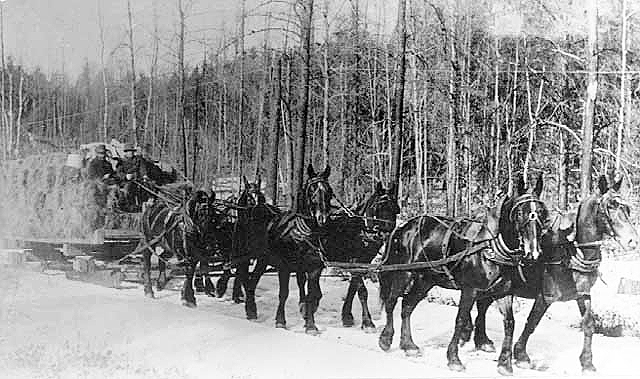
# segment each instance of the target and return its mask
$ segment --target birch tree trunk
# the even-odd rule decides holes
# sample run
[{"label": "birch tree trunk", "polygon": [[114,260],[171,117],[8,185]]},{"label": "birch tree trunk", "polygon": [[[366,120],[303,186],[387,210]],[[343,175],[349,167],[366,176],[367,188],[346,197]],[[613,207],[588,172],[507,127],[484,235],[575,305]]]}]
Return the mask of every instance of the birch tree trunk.
[{"label": "birch tree trunk", "polygon": [[185,69],[184,65],[185,35],[185,15],[182,0],[178,0],[178,8],[180,24],[179,39],[178,62],[179,86],[177,100],[177,108],[176,117],[182,133],[182,144],[183,172],[184,177],[188,177],[188,164],[187,137],[186,124],[184,114],[185,92]]},{"label": "birch tree trunk", "polygon": [[271,97],[271,115],[270,126],[271,134],[269,150],[269,162],[267,174],[267,195],[272,201],[273,206],[278,204],[278,172],[280,135],[281,109],[280,101],[282,93],[282,59],[278,57],[275,82],[272,86],[274,90],[274,96]]},{"label": "birch tree trunk", "polygon": [[303,194],[305,159],[307,132],[307,125],[309,109],[309,94],[311,59],[311,39],[312,29],[314,0],[304,0],[302,4],[302,21],[301,19],[303,49],[302,51],[303,61],[301,77],[302,77],[300,112],[299,124],[297,129],[296,142],[296,150],[294,166],[294,181],[292,191],[294,194],[292,208],[297,211],[301,211],[301,202]]},{"label": "birch tree trunk", "polygon": [[135,145],[138,145],[138,135],[137,124],[136,109],[135,86],[136,77],[135,66],[135,51],[133,39],[134,39],[133,30],[133,26],[131,4],[130,0],[127,0],[128,24],[128,31],[130,59],[130,68],[131,72],[130,83],[130,92],[131,124],[134,142]]},{"label": "birch tree trunk", "polygon": [[588,74],[583,119],[582,135],[583,147],[581,163],[581,193],[582,199],[586,198],[591,192],[592,157],[593,135],[593,127],[595,112],[595,105],[598,87],[597,71],[598,67],[597,42],[597,0],[587,0],[586,4],[587,8],[588,34],[586,50],[586,58]]},{"label": "birch tree trunk", "polygon": [[[159,47],[158,22],[157,8],[156,4],[156,0],[153,0],[153,21],[154,25],[153,46],[153,50],[151,66],[150,70],[149,85],[147,100],[147,106],[145,118],[144,131],[145,138],[144,139],[146,144],[148,138],[149,122],[153,101],[153,89],[154,85],[158,59]],[[155,139],[152,139],[153,143],[152,146],[155,146]]]},{"label": "birch tree trunk", "polygon": [[396,139],[393,160],[393,171],[392,182],[394,188],[399,189],[401,180],[403,139],[403,129],[404,97],[405,76],[406,68],[406,46],[407,42],[406,25],[406,0],[399,0],[398,21],[399,55],[399,74],[397,80],[395,99],[395,111],[394,134]]},{"label": "birch tree trunk", "polygon": [[626,95],[626,79],[627,57],[627,0],[622,0],[622,20],[621,59],[621,79],[620,98],[619,121],[617,136],[615,163],[615,169],[616,173],[620,172],[621,159],[622,155],[622,143],[625,127],[625,117]]}]

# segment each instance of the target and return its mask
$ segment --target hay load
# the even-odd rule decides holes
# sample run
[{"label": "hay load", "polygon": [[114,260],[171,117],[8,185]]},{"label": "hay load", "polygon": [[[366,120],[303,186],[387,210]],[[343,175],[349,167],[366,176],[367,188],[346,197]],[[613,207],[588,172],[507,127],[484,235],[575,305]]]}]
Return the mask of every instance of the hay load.
[{"label": "hay load", "polygon": [[54,153],[43,155],[32,156],[22,159],[0,163],[0,236],[27,238],[68,240],[91,240],[95,230],[102,228],[137,228],[137,219],[136,215],[118,213],[113,207],[116,188],[108,186],[99,181],[87,180],[82,169],[68,166],[68,156],[64,153]]}]

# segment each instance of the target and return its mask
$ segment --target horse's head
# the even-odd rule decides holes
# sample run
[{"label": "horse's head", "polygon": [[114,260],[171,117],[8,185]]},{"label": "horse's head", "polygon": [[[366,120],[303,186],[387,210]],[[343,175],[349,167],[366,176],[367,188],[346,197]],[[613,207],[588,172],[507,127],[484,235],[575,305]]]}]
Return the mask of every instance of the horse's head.
[{"label": "horse's head", "polygon": [[256,182],[249,183],[246,177],[244,176],[242,177],[243,185],[243,190],[238,200],[238,205],[245,207],[253,207],[267,203],[264,195],[261,191],[261,179],[259,175]]},{"label": "horse's head", "polygon": [[204,229],[208,229],[206,224],[211,221],[211,211],[209,197],[205,191],[201,190],[197,190],[191,194],[186,206],[187,212],[188,215],[199,228]]},{"label": "horse's head", "polygon": [[589,197],[581,204],[578,216],[576,233],[587,233],[599,240],[603,234],[608,234],[617,240],[624,249],[631,250],[636,248],[638,243],[638,235],[636,229],[629,220],[630,214],[630,207],[623,199],[619,192],[623,180],[622,176],[610,187],[606,178],[601,176],[598,183],[599,193]]},{"label": "horse's head", "polygon": [[388,235],[395,228],[397,215],[401,212],[397,199],[397,194],[395,188],[391,186],[387,189],[384,188],[381,182],[377,182],[374,193],[365,202],[362,212],[365,217],[365,224],[367,228],[382,234]]},{"label": "horse's head", "polygon": [[307,171],[309,177],[305,185],[303,195],[304,197],[305,211],[311,215],[319,226],[324,226],[328,219],[331,207],[330,206],[330,202],[333,195],[333,191],[329,184],[328,180],[331,170],[330,166],[327,166],[322,173],[316,173],[311,163],[309,165]]},{"label": "horse's head", "polygon": [[541,248],[540,244],[548,218],[548,210],[545,204],[539,199],[543,186],[543,178],[541,174],[537,179],[535,186],[531,192],[529,192],[524,182],[524,178],[520,176],[517,182],[515,195],[508,199],[503,205],[500,220],[500,230],[504,238],[506,243],[510,249],[522,249],[526,258],[533,259],[537,259],[541,254]]}]

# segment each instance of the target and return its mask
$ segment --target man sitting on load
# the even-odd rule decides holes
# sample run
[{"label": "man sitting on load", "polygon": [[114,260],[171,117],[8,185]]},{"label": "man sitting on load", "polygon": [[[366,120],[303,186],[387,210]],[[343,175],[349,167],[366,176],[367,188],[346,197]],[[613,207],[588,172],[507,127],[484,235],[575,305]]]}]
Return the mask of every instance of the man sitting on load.
[{"label": "man sitting on load", "polygon": [[95,149],[95,156],[90,162],[88,168],[88,178],[90,179],[103,181],[106,184],[113,184],[117,183],[117,179],[116,175],[111,164],[107,159],[106,152],[106,148],[104,144],[98,144]]},{"label": "man sitting on load", "polygon": [[136,148],[130,143],[126,143],[124,149],[124,158],[121,159],[117,167],[117,174],[121,181],[121,185],[122,189],[125,194],[124,199],[124,204],[121,204],[121,208],[126,211],[137,211],[141,206],[139,186],[134,182],[141,179],[140,171],[141,163],[140,157],[135,155]]}]

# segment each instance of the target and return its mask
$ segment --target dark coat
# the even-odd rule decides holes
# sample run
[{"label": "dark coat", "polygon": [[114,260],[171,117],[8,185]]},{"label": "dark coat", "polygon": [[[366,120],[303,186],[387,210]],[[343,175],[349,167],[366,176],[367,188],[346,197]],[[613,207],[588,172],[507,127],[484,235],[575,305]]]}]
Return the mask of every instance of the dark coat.
[{"label": "dark coat", "polygon": [[135,180],[142,176],[140,171],[141,167],[141,159],[139,156],[135,156],[130,159],[124,158],[120,160],[117,170],[118,175],[122,180],[126,180],[126,174],[133,174]]},{"label": "dark coat", "polygon": [[111,164],[106,160],[102,158],[96,157],[90,161],[88,168],[88,179],[98,179],[102,180],[105,174],[110,174],[112,177],[115,174]]}]

